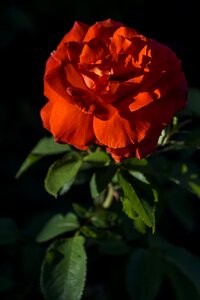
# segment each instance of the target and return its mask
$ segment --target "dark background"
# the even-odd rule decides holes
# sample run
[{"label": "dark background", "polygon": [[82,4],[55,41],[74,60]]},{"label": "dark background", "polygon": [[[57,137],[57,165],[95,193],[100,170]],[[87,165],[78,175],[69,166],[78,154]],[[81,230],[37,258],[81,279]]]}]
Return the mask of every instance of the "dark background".
[{"label": "dark background", "polygon": [[[46,0],[12,1],[1,1],[0,26],[0,71],[1,77],[0,98],[0,136],[1,158],[0,166],[1,178],[1,185],[0,216],[14,219],[19,228],[28,230],[30,224],[40,222],[38,215],[42,213],[44,218],[49,209],[58,209],[66,204],[61,201],[57,201],[46,193],[43,186],[43,181],[46,171],[46,165],[44,161],[39,167],[34,167],[18,180],[15,179],[15,175],[25,157],[41,137],[48,133],[43,129],[39,114],[40,108],[44,105],[45,101],[43,94],[43,77],[46,60],[67,31],[71,28],[75,20],[81,21],[91,25],[97,21],[111,18],[134,28],[143,34],[169,46],[181,60],[189,86],[196,87],[200,86],[199,75],[199,15],[199,11],[192,1],[152,1],[138,0],[108,1],[75,0],[71,1],[63,0],[50,1]],[[11,269],[11,273],[20,278],[20,283],[9,283],[14,292],[5,294],[4,299],[30,299],[30,296],[26,298],[23,287],[26,283],[26,274],[31,277],[31,267],[27,274],[18,257],[24,255],[18,248],[17,253],[5,254],[2,265],[3,270]],[[36,290],[32,296],[39,300],[41,296]],[[35,278],[39,275],[36,271]],[[25,255],[31,255],[26,251]]]}]

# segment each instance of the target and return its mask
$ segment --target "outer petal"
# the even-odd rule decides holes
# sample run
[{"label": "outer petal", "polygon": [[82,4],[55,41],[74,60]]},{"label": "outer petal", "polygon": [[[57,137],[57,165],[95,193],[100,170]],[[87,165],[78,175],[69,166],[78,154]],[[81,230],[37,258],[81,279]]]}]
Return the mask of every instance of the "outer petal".
[{"label": "outer petal", "polygon": [[95,38],[99,37],[103,35],[104,38],[109,38],[113,33],[119,26],[123,26],[123,24],[119,22],[114,21],[110,19],[108,19],[104,21],[97,22],[92,26],[89,28],[85,36],[84,41],[87,42],[94,38]]},{"label": "outer petal", "polygon": [[49,103],[44,106],[41,111],[41,115],[43,122],[44,126],[54,135],[56,141],[58,142],[71,144],[76,147],[83,149],[83,146],[87,146],[94,142],[95,139],[93,129],[93,118],[91,115],[87,115],[83,113],[74,105],[69,104],[63,101],[58,101],[55,103]]},{"label": "outer petal", "polygon": [[136,149],[135,145],[129,145],[129,146],[121,148],[116,149],[110,148],[106,148],[106,152],[110,153],[112,157],[116,162],[120,162],[124,159],[129,158],[132,156],[133,157],[135,157],[135,149]]},{"label": "outer petal", "polygon": [[47,62],[46,67],[44,79],[44,95],[50,100],[55,102],[56,101],[65,100],[71,102],[71,100],[68,94],[66,89],[67,87],[66,79],[63,78],[63,73],[61,68],[59,62],[55,61],[52,57],[50,57]]},{"label": "outer petal", "polygon": [[133,29],[122,25],[122,26],[119,27],[115,32],[113,36],[115,38],[116,36],[120,36],[125,38],[131,40],[135,37],[138,37],[138,35],[141,39],[146,40],[146,38],[138,33],[137,31]]},{"label": "outer petal", "polygon": [[79,22],[75,21],[72,28],[64,37],[58,46],[58,48],[62,47],[64,43],[69,42],[81,42],[84,38],[87,32],[89,27],[88,25],[81,22]]},{"label": "outer petal", "polygon": [[135,155],[138,159],[141,159],[147,156],[155,151],[157,146],[158,140],[162,130],[163,130],[163,127],[160,128],[158,127],[154,128],[152,128],[152,130],[149,134],[142,142],[137,145],[136,144]]},{"label": "outer petal", "polygon": [[40,110],[40,114],[43,124],[44,128],[45,128],[50,131],[50,118],[53,106],[53,103],[49,101],[50,102],[47,102],[45,106],[42,106],[44,107]]},{"label": "outer petal", "polygon": [[67,92],[67,88],[73,86],[73,87],[77,87],[88,90],[83,78],[81,75],[71,63],[67,63],[66,66],[62,65],[52,57],[50,57],[47,62],[46,67],[46,69],[44,79],[44,94],[49,100],[54,101],[65,100],[69,102],[73,103],[72,99]]},{"label": "outer petal", "polygon": [[151,130],[146,138],[139,143],[134,145],[130,145],[126,147],[122,148],[115,149],[111,148],[107,148],[106,151],[111,154],[111,155],[116,162],[120,162],[124,159],[132,157],[136,157],[140,159],[144,158],[155,151],[157,146],[158,139],[160,135],[163,128],[156,127]]},{"label": "outer petal", "polygon": [[150,127],[149,123],[144,121],[140,122],[141,121],[135,122],[134,120],[121,117],[117,112],[112,119],[104,121],[94,118],[94,129],[95,135],[98,141],[102,144],[114,149],[119,148],[125,147],[130,144],[134,144],[135,142],[140,141],[144,138],[148,131]]},{"label": "outer petal", "polygon": [[172,96],[163,98],[158,101],[148,105],[141,109],[131,113],[127,113],[127,111],[121,111],[119,116],[117,112],[112,119],[105,121],[99,120],[94,117],[94,131],[98,141],[102,144],[110,148],[114,148],[114,149],[127,147],[132,144],[137,144],[145,138],[152,132],[152,127],[155,131],[156,128],[163,128],[168,125],[172,118],[175,112],[173,93]]}]

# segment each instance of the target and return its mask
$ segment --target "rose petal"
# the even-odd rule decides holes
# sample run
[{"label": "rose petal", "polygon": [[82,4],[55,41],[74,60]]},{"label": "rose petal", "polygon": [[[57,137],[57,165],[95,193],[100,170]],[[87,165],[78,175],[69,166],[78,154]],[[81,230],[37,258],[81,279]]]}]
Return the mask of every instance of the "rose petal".
[{"label": "rose petal", "polygon": [[52,53],[53,58],[59,62],[61,64],[65,62],[79,63],[79,56],[82,50],[83,45],[79,44],[81,43],[73,42],[67,42],[67,43],[60,45],[58,49]]},{"label": "rose petal", "polygon": [[46,103],[40,111],[40,115],[43,123],[43,127],[50,131],[50,116],[52,111],[53,105],[54,104],[50,101]]},{"label": "rose petal", "polygon": [[69,87],[67,90],[68,94],[72,97],[74,102],[84,114],[91,114],[102,120],[107,120],[111,118],[112,118],[116,111],[116,109],[111,105],[103,103],[101,99],[91,91],[86,91],[82,89],[74,88]]},{"label": "rose petal", "polygon": [[50,102],[44,106],[41,112],[41,116],[45,127],[51,131],[54,136],[56,141],[59,142],[71,144],[78,148],[89,145],[94,142],[95,138],[93,130],[93,118],[91,115],[83,114],[75,105],[71,105],[63,101],[57,101],[56,103],[50,104]]},{"label": "rose petal", "polygon": [[111,148],[106,148],[106,151],[111,154],[111,155],[116,162],[121,162],[123,159],[132,157],[136,157],[139,159],[145,158],[147,156],[151,153],[152,153],[156,150],[159,137],[163,128],[162,126],[161,128],[155,127],[157,128],[152,128],[151,132],[149,132],[148,136],[145,138],[139,143],[132,145],[128,145],[127,147],[115,149]]},{"label": "rose petal", "polygon": [[116,149],[110,148],[106,148],[106,152],[110,153],[113,159],[117,162],[121,162],[123,159],[128,158],[132,156],[134,157],[135,155],[135,145],[129,145],[129,146],[121,148]]},{"label": "rose petal", "polygon": [[140,34],[135,30],[131,28],[123,26],[121,26],[117,29],[116,30],[113,35],[114,39],[117,36],[121,36],[127,39],[131,40],[135,37],[139,37],[144,40],[146,41],[146,38]]},{"label": "rose petal", "polygon": [[59,62],[55,61],[52,57],[50,57],[47,62],[46,67],[44,78],[44,95],[50,100],[54,102],[62,100],[67,100],[65,101],[71,102],[71,100],[66,90],[67,86],[67,84],[65,76],[64,76],[61,68]]},{"label": "rose petal", "polygon": [[102,40],[99,40],[95,39],[89,42],[90,43],[85,44],[82,50],[82,52],[80,56],[80,63],[83,64],[93,64],[100,60],[107,54],[108,50],[105,44]]},{"label": "rose petal", "polygon": [[81,22],[79,22],[75,21],[71,30],[67,33],[59,44],[58,47],[58,49],[63,46],[64,43],[69,42],[81,42],[84,38],[87,32],[89,27],[88,25]]},{"label": "rose petal", "polygon": [[151,94],[147,92],[139,92],[137,95],[133,96],[134,103],[133,101],[129,106],[130,111],[134,111],[139,109],[153,102],[154,100],[155,102],[155,97],[153,98]]},{"label": "rose petal", "polygon": [[119,35],[113,35],[115,36],[111,37],[111,42],[109,46],[110,53],[114,56],[117,54],[121,53],[125,53],[129,48],[132,44],[131,41]]},{"label": "rose petal", "polygon": [[94,38],[99,37],[102,35],[103,35],[105,39],[112,35],[115,30],[120,26],[123,26],[123,24],[119,22],[114,21],[110,19],[108,19],[104,21],[97,22],[89,28],[85,36],[84,41],[87,42]]},{"label": "rose petal", "polygon": [[149,129],[150,124],[147,122],[135,122],[134,119],[128,118],[126,119],[122,117],[117,113],[112,117],[114,118],[104,121],[94,118],[94,129],[95,135],[98,141],[103,144],[111,148],[121,148],[126,146],[130,144],[134,144],[135,142],[140,141],[144,138]]},{"label": "rose petal", "polygon": [[82,76],[78,69],[73,64],[67,63],[64,68],[65,70],[65,74],[64,74],[67,81],[68,82],[68,86],[71,86],[88,90],[88,89]]}]

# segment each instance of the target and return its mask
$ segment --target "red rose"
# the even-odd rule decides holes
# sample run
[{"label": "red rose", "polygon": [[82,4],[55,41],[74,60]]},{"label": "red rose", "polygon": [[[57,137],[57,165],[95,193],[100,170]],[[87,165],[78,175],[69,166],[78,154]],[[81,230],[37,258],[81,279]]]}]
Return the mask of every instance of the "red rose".
[{"label": "red rose", "polygon": [[98,22],[91,26],[79,22],[75,22],[72,29],[68,32],[47,61],[44,79],[44,94],[49,100],[41,110],[41,116],[44,125],[53,135],[57,142],[70,144],[85,151],[91,144],[96,144],[106,149],[116,161],[133,156],[141,158],[146,156],[155,150],[160,133],[168,125],[175,113],[183,109],[187,100],[187,84],[181,68],[181,63],[174,53],[167,47],[151,39],[145,37],[134,30],[118,22],[109,19],[104,21]]}]

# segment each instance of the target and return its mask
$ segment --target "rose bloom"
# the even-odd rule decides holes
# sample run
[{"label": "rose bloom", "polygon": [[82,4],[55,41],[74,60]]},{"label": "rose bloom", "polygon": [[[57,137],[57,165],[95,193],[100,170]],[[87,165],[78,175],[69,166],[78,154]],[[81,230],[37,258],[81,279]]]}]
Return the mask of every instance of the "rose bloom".
[{"label": "rose bloom", "polygon": [[72,28],[63,38],[56,50],[52,52],[46,64],[44,79],[44,94],[49,100],[41,110],[41,116],[44,127],[50,131],[58,143],[68,143],[81,150],[85,150],[91,145],[96,144],[110,153],[114,160],[118,162],[125,158],[133,157],[144,158],[156,149],[158,139],[162,131],[171,121],[175,113],[183,109],[187,101],[187,86],[180,60],[176,56],[168,47],[142,35],[135,30],[115,21],[110,19],[98,22],[91,26],[76,21]]}]

